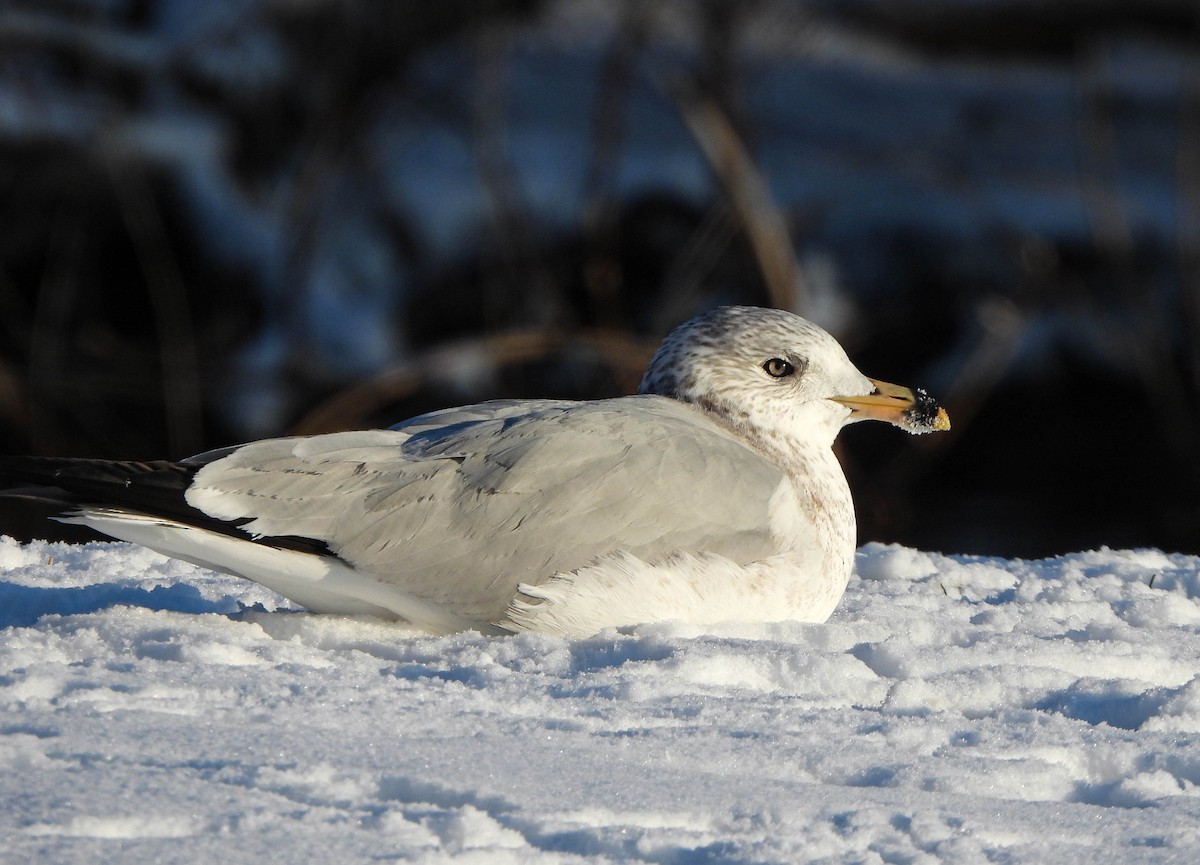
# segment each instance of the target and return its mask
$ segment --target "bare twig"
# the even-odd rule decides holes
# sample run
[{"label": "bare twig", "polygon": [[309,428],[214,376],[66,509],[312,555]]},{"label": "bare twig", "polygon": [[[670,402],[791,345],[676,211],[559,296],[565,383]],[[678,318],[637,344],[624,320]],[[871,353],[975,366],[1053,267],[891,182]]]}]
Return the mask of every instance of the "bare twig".
[{"label": "bare twig", "polygon": [[1178,206],[1177,257],[1182,289],[1179,293],[1191,389],[1194,396],[1200,396],[1200,70],[1194,66],[1186,82],[1180,103],[1179,138],[1177,153],[1177,196]]},{"label": "bare twig", "polygon": [[10,364],[0,359],[0,420],[8,427],[28,436],[30,415],[28,395],[21,374]]},{"label": "bare twig", "polygon": [[83,237],[83,230],[79,215],[64,208],[56,220],[49,244],[48,261],[37,296],[29,352],[29,434],[31,445],[38,451],[52,454],[59,450],[60,430],[53,418],[51,395],[57,395],[59,383],[71,380],[67,362],[70,312],[75,300],[77,285],[76,269]]},{"label": "bare twig", "polygon": [[765,182],[731,123],[714,101],[680,82],[666,88],[717,176],[721,179],[732,200],[735,212],[748,237],[762,273],[773,305],[804,314],[809,305],[809,292],[794,252],[784,216],[772,199]]},{"label": "bare twig", "polygon": [[618,324],[622,312],[617,301],[624,276],[619,270],[616,232],[617,196],[617,178],[626,131],[628,105],[635,78],[637,60],[646,39],[649,15],[646,6],[637,0],[624,4],[622,23],[609,49],[600,74],[599,89],[592,120],[592,146],[584,180],[584,220],[586,233],[591,242],[584,273],[584,285],[597,320],[608,325]]},{"label": "bare twig", "polygon": [[[1103,344],[1116,352],[1115,365],[1129,368],[1139,376],[1152,406],[1160,415],[1159,429],[1181,467],[1193,467],[1194,431],[1196,426],[1195,399],[1188,399],[1189,385],[1178,371],[1172,355],[1172,340],[1163,337],[1171,331],[1163,305],[1156,302],[1153,289],[1135,266],[1135,243],[1120,188],[1120,169],[1114,117],[1109,106],[1107,54],[1102,53],[1084,72],[1081,140],[1083,147],[1082,195],[1091,221],[1097,250],[1109,263],[1114,285],[1126,308],[1116,321],[1113,316],[1097,316],[1107,331]],[[1185,301],[1185,314],[1191,306]]]},{"label": "bare twig", "polygon": [[203,447],[201,383],[194,325],[187,291],[154,195],[140,169],[135,166],[118,164],[110,159],[109,166],[118,200],[143,273],[155,324],[162,368],[161,391],[166,420],[169,447],[172,453],[194,453]]},{"label": "bare twig", "polygon": [[[484,189],[491,202],[494,218],[495,240],[485,252],[497,255],[501,272],[508,271],[508,284],[500,291],[485,292],[484,299],[493,307],[485,310],[485,321],[504,320],[514,307],[511,286],[524,285],[530,299],[530,309],[554,321],[561,296],[542,266],[528,223],[522,191],[508,154],[507,129],[509,62],[507,50],[509,37],[503,28],[488,27],[480,32],[477,43],[478,83],[473,115],[475,152]],[[491,276],[493,268],[487,267],[484,272],[486,278]]]},{"label": "bare twig", "polygon": [[68,19],[62,15],[13,9],[0,10],[0,48],[15,44],[26,50],[32,47],[60,53],[106,71],[118,71],[147,76],[162,72],[170,58],[167,40],[157,40],[141,34],[108,26],[90,24]]},{"label": "bare twig", "polygon": [[436,347],[407,362],[394,367],[327,400],[306,414],[293,428],[292,434],[310,434],[340,430],[361,425],[377,410],[412,395],[424,387],[446,382],[448,370],[464,370],[463,358],[473,358],[476,366],[492,369],[543,359],[569,349],[573,351],[583,349],[597,355],[612,371],[627,393],[634,389],[654,349],[654,345],[619,333],[595,330],[568,334],[554,330],[533,329],[511,331],[460,340]]},{"label": "bare twig", "polygon": [[664,327],[684,320],[694,313],[696,286],[702,283],[704,276],[712,272],[726,253],[737,234],[738,226],[737,217],[728,201],[724,198],[708,208],[702,221],[679,252],[672,259],[663,280],[664,306],[657,313],[658,322]]}]

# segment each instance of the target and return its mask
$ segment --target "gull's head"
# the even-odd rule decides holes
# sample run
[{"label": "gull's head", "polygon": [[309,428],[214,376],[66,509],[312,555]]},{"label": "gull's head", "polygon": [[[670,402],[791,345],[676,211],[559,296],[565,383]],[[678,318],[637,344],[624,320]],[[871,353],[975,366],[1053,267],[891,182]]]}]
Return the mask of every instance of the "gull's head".
[{"label": "gull's head", "polygon": [[924,393],[867,378],[856,368],[838,342],[823,329],[790,312],[764,308],[733,306],[719,308],[684,323],[667,336],[647,368],[638,392],[667,396],[699,406],[739,432],[765,440],[828,447],[843,425],[863,419],[884,419],[914,434],[950,428],[946,412]]}]

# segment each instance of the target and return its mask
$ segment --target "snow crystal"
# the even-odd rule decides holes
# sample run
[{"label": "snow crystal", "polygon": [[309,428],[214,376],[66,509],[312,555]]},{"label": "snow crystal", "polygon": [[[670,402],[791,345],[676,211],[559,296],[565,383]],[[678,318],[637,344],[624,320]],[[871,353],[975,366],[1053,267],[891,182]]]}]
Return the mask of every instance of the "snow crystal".
[{"label": "snow crystal", "polygon": [[377,619],[310,616],[254,585],[119,544],[20,546],[4,538],[0,553],[0,862],[399,861],[504,863],[633,862],[1191,862],[1200,837],[1200,558],[1146,551],[1099,550],[1035,562],[947,555],[874,544],[862,548],[846,598],[829,623],[722,626],[706,632],[676,622],[608,632],[594,638],[425,636]]}]

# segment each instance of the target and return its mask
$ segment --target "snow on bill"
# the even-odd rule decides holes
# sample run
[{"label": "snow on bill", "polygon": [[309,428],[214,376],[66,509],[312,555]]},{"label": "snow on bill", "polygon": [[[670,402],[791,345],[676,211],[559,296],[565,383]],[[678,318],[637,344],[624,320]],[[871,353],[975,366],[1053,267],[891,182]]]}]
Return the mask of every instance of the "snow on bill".
[{"label": "snow on bill", "polygon": [[860,549],[848,593],[828,624],[729,625],[708,631],[667,622],[575,641],[541,635],[425,637],[381,621],[304,614],[258,586],[118,544],[20,546],[4,539],[0,555],[0,862],[253,861],[572,862],[1192,862],[1200,833],[1200,558],[1149,551],[1095,551],[1035,562],[945,555],[872,544]]}]

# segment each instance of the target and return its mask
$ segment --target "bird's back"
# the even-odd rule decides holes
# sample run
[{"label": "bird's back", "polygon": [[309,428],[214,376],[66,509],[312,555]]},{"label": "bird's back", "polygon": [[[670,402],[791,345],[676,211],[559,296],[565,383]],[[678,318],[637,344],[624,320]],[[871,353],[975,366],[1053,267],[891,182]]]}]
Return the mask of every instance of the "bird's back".
[{"label": "bird's back", "polygon": [[266,536],[295,532],[321,541],[362,575],[393,584],[473,620],[498,621],[521,582],[536,585],[619,550],[650,562],[680,550],[712,552],[743,564],[774,553],[778,547],[769,530],[768,503],[784,477],[781,470],[692,407],[662,397],[642,396],[597,402],[533,404],[531,411],[510,402],[461,408],[443,418],[416,419],[396,430],[253,443],[200,469],[188,497],[190,503],[224,519],[250,519],[243,529]]}]

